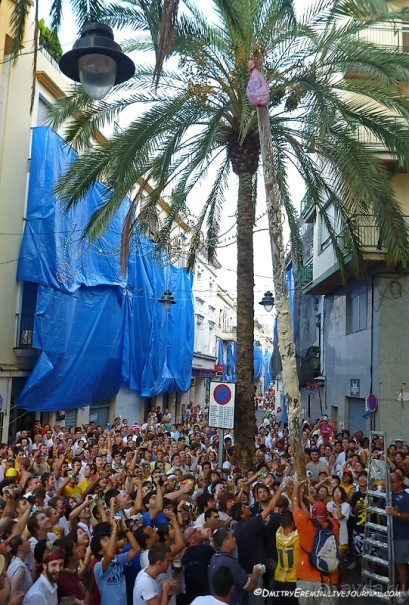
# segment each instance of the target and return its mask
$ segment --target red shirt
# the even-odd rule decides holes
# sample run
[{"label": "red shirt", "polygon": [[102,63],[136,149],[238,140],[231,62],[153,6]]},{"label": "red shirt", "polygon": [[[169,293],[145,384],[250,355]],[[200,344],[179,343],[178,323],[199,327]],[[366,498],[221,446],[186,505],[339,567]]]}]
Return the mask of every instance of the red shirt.
[{"label": "red shirt", "polygon": [[76,571],[74,572],[64,569],[61,573],[57,583],[58,587],[58,600],[60,601],[62,597],[74,596],[78,599],[82,601],[84,598],[84,590],[80,580]]}]

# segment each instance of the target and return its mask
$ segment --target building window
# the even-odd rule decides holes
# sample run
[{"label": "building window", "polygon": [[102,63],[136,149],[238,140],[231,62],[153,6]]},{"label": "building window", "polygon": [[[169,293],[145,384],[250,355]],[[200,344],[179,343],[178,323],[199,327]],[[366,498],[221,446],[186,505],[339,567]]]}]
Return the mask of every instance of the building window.
[{"label": "building window", "polygon": [[351,294],[349,298],[349,332],[350,334],[358,332],[367,329],[367,290],[357,293]]},{"label": "building window", "polygon": [[37,121],[37,126],[48,126],[50,121],[49,112],[50,104],[45,101],[43,97],[39,96],[38,100]]},{"label": "building window", "polygon": [[36,283],[26,281],[22,283],[22,298],[21,313],[17,314],[17,333],[16,348],[32,348],[34,328],[34,317],[36,309],[38,284]]}]

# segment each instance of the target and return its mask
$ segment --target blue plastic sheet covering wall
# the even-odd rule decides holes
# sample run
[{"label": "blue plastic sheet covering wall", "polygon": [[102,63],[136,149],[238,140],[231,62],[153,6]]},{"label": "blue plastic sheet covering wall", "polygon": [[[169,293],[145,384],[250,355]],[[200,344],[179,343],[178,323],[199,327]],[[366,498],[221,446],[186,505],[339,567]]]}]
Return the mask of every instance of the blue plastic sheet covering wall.
[{"label": "blue plastic sheet covering wall", "polygon": [[[236,367],[237,343],[230,341],[227,342],[227,350],[224,346],[225,342],[221,338],[218,342],[218,349],[217,364],[223,364],[224,368],[221,381],[226,382],[236,382]],[[254,356],[253,360],[254,364],[254,373],[253,375],[255,381],[261,378],[263,369],[263,356],[261,348],[257,346],[254,346]]]},{"label": "blue plastic sheet covering wall", "polygon": [[225,361],[224,350],[224,341],[220,339],[219,338],[218,345],[218,350],[217,363],[221,365],[223,364],[223,371],[221,379],[222,383],[227,381],[227,366]]},{"label": "blue plastic sheet covering wall", "polygon": [[263,363],[263,359],[262,350],[259,346],[255,346],[254,349],[254,379],[256,380],[260,379],[262,375]]},{"label": "blue plastic sheet covering wall", "polygon": [[[30,410],[55,410],[75,408],[116,395],[122,384],[146,397],[168,391],[186,391],[190,388],[194,335],[194,321],[192,287],[192,275],[181,269],[156,263],[153,245],[143,237],[135,238],[126,276],[122,276],[119,264],[119,251],[122,225],[131,201],[125,199],[104,236],[92,243],[80,238],[91,215],[107,200],[107,189],[101,184],[96,185],[76,207],[65,213],[53,192],[58,180],[75,158],[75,152],[51,129],[41,127],[33,130],[32,151],[27,216],[17,275],[18,280],[39,283],[34,329],[34,346],[42,351],[18,402],[18,406]],[[166,312],[158,301],[165,289],[171,290],[178,303]]]},{"label": "blue plastic sheet covering wall", "polygon": [[278,327],[277,316],[274,320],[273,331],[273,349],[272,356],[270,364],[270,370],[273,382],[275,380],[277,375],[281,373],[282,369],[281,357],[279,352],[278,343]]},{"label": "blue plastic sheet covering wall", "polygon": [[234,341],[229,341],[227,347],[227,374],[229,378],[230,382],[236,382],[236,363],[237,343],[233,342]]},{"label": "blue plastic sheet covering wall", "polygon": [[270,372],[271,352],[267,348],[264,352],[263,356],[264,376],[264,384],[266,391],[272,381],[272,376]]}]

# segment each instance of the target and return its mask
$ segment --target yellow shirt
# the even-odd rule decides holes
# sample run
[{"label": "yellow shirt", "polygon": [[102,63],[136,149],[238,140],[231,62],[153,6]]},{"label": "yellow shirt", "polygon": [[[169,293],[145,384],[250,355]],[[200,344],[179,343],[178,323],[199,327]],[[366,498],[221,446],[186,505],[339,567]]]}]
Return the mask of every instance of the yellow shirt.
[{"label": "yellow shirt", "polygon": [[91,484],[88,480],[84,478],[83,480],[79,482],[78,486],[77,486],[81,493],[82,496],[85,491]]},{"label": "yellow shirt", "polygon": [[345,491],[347,495],[348,495],[351,490],[351,489],[355,490],[355,486],[352,484],[348,484],[348,485],[341,482],[340,485]]},{"label": "yellow shirt", "polygon": [[73,487],[66,486],[64,489],[64,496],[68,498],[74,495],[81,495],[82,493],[79,487],[77,486]]},{"label": "yellow shirt", "polygon": [[296,568],[299,557],[299,550],[300,550],[298,533],[296,529],[285,536],[282,527],[279,527],[276,534],[276,544],[278,556],[278,563],[275,572],[275,580],[279,582],[296,582],[297,578]]}]

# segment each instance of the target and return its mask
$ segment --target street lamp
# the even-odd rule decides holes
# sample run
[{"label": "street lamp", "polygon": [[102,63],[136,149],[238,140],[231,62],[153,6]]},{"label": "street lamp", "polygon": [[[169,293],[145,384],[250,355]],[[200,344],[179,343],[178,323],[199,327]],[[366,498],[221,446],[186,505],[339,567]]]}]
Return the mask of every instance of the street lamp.
[{"label": "street lamp", "polygon": [[320,405],[320,411],[322,417],[323,411],[322,402],[321,391],[321,387],[325,387],[325,383],[326,379],[325,376],[321,375],[316,377],[315,376],[314,380],[316,383],[318,388],[318,392]]},{"label": "street lamp", "polygon": [[267,312],[271,312],[274,306],[274,299],[273,295],[271,291],[266,291],[262,299],[259,303],[260,305],[264,306],[264,307]]},{"label": "street lamp", "polygon": [[170,290],[166,290],[163,295],[158,301],[162,304],[166,312],[170,309],[171,305],[176,304],[176,302]]},{"label": "street lamp", "polygon": [[124,54],[121,48],[114,40],[113,30],[109,26],[96,22],[91,22],[84,25],[81,31],[80,39],[76,41],[72,49],[62,56],[59,63],[61,71],[70,79],[81,83],[89,96],[94,99],[99,100],[106,96],[113,87],[131,78],[135,72],[135,66],[132,60]]}]

